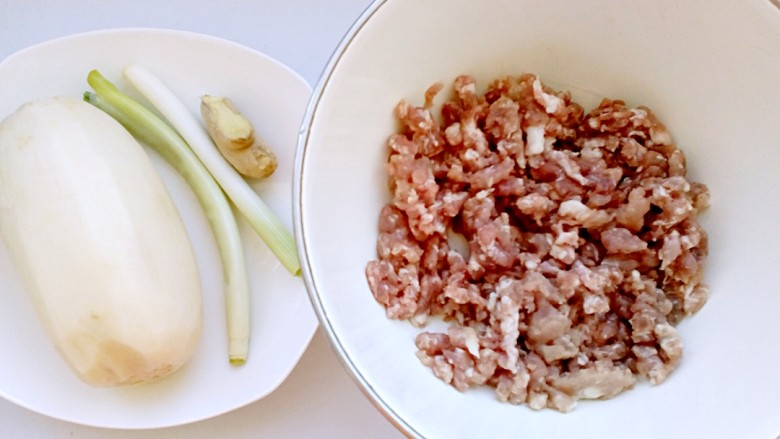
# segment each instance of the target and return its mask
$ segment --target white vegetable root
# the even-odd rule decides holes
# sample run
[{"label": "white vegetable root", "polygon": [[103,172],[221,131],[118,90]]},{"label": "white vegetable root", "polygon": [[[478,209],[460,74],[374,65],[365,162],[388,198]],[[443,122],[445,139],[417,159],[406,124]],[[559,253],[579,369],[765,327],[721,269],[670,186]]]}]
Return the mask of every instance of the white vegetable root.
[{"label": "white vegetable root", "polygon": [[200,337],[202,325],[201,285],[191,243],[172,200],[145,151],[119,123],[87,103],[72,98],[53,98],[26,104],[0,124],[0,230],[15,266],[25,281],[39,317],[58,350],[79,377],[94,386],[116,386],[157,380],[176,371],[191,357]]}]

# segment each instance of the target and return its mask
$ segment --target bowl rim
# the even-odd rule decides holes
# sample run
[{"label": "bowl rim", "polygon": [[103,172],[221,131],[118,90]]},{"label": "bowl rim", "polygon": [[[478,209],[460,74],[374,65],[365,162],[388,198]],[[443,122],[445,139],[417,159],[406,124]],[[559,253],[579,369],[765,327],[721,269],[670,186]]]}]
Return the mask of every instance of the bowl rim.
[{"label": "bowl rim", "polygon": [[324,69],[312,93],[300,128],[294,161],[293,178],[293,225],[303,278],[310,300],[331,347],[335,350],[342,365],[364,394],[380,413],[402,433],[409,438],[422,438],[424,437],[396,413],[379,395],[357,368],[337,336],[320,299],[317,286],[312,274],[302,217],[302,203],[301,198],[303,169],[313,120],[316,116],[323,93],[342,57],[352,44],[357,34],[371,19],[388,0],[374,0],[354,22],[336,47]]}]

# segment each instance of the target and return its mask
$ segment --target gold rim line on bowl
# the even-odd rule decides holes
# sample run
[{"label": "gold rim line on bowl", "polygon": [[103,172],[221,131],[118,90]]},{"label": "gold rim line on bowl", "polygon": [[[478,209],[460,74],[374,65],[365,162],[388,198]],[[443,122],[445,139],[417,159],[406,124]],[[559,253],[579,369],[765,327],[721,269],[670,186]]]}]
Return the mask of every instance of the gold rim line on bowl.
[{"label": "gold rim line on bowl", "polygon": [[317,112],[321,97],[338,63],[358,33],[388,0],[374,0],[355,21],[332,54],[313,91],[304,116],[298,137],[298,142],[294,160],[293,199],[293,217],[295,238],[301,264],[302,274],[311,303],[332,348],[337,352],[340,361],[364,394],[386,419],[392,423],[401,433],[410,438],[423,438],[423,436],[402,419],[376,392],[357,368],[336,336],[329,318],[319,298],[317,286],[312,275],[307,249],[306,234],[302,224],[302,209],[301,198],[303,169],[312,122]]}]

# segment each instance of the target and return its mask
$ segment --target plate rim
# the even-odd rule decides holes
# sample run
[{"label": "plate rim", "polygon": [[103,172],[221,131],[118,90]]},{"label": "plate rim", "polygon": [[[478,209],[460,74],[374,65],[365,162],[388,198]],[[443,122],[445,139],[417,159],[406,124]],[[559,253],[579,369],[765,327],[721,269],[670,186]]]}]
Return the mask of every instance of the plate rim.
[{"label": "plate rim", "polygon": [[312,90],[311,84],[296,71],[287,65],[267,54],[244,44],[225,38],[206,33],[180,29],[150,26],[129,26],[125,27],[103,28],[68,34],[35,43],[10,54],[0,61],[0,69],[6,63],[14,61],[14,58],[24,56],[29,52],[39,50],[47,46],[66,43],[72,40],[93,38],[103,36],[115,37],[124,34],[135,34],[164,35],[179,38],[199,39],[205,41],[227,45],[239,50],[250,52],[280,67],[301,82],[305,83],[311,94]]}]

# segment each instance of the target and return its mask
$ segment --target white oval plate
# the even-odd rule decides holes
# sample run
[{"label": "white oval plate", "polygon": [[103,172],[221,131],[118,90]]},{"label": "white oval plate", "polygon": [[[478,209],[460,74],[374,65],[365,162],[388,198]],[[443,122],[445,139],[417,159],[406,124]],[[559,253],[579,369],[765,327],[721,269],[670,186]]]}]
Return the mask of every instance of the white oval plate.
[{"label": "white oval plate", "polygon": [[[137,429],[173,426],[209,418],[251,403],[270,393],[287,377],[309,343],[318,325],[302,281],[289,275],[241,217],[237,216],[244,241],[252,291],[252,336],[248,363],[240,367],[231,366],[227,361],[226,332],[220,259],[211,231],[194,195],[180,176],[154,153],[150,154],[175,200],[192,240],[200,270],[204,295],[204,332],[194,357],[176,374],[153,384],[111,389],[92,388],[81,382],[66,366],[44,332],[4,248],[0,246],[0,304],[4,317],[0,320],[1,396],[39,413],[75,423],[112,428]],[[228,96],[250,118],[278,155],[279,167],[273,176],[253,186],[284,222],[291,226],[291,199],[293,160],[297,134],[310,93],[310,87],[299,75],[269,57],[238,44],[198,34],[154,29],[125,29],[80,34],[31,47],[9,57],[0,64],[0,120],[29,100],[56,95],[80,97],[87,88],[86,76],[94,68],[125,90],[131,89],[121,77],[121,69],[132,62],[144,65],[160,77],[198,115],[199,97],[205,93]]]},{"label": "white oval plate", "polygon": [[[780,121],[780,13],[770,0],[625,2],[618,0],[575,2],[529,0],[378,0],[353,28],[330,63],[314,93],[302,131],[296,163],[295,218],[305,275],[320,321],[350,372],[382,411],[409,436],[437,438],[475,437],[492,438],[776,438],[780,433],[780,379],[776,378],[780,357],[780,291],[778,273],[780,237]],[[439,80],[449,85],[458,74],[473,73],[482,87],[500,75],[534,72],[554,88],[571,90],[575,100],[590,108],[602,97],[622,98],[632,105],[646,105],[655,110],[687,155],[691,179],[709,184],[713,203],[701,221],[712,237],[706,278],[712,290],[708,305],[678,326],[686,347],[681,366],[657,388],[645,383],[609,401],[582,402],[569,414],[499,403],[492,389],[472,389],[461,394],[438,379],[415,356],[414,337],[419,331],[406,322],[390,321],[369,290],[364,275],[366,262],[375,258],[379,208],[389,200],[384,167],[388,152],[386,141],[396,128],[392,110],[401,97],[421,105],[426,87]]]}]

